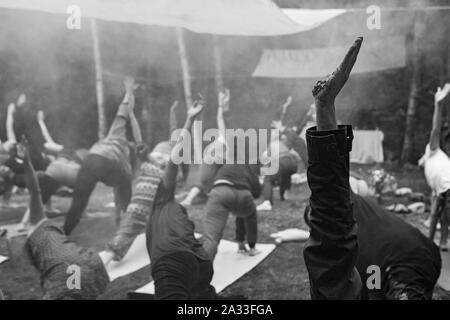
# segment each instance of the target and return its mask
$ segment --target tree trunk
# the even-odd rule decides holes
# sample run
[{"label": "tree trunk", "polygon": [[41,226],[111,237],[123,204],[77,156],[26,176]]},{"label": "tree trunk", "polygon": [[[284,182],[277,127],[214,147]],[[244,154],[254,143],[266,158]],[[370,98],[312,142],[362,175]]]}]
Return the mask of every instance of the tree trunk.
[{"label": "tree trunk", "polygon": [[97,98],[98,120],[98,138],[103,139],[106,135],[106,121],[104,103],[104,90],[102,70],[101,55],[99,39],[97,26],[95,18],[91,18],[91,29],[93,44],[94,57],[96,78],[96,92]]},{"label": "tree trunk", "polygon": [[214,35],[213,38],[213,47],[214,59],[215,75],[215,79],[217,91],[218,92],[222,91],[224,88],[223,76],[222,72],[221,51],[220,53],[219,41],[218,37]]},{"label": "tree trunk", "polygon": [[414,154],[414,131],[418,106],[419,102],[421,73],[423,53],[421,47],[421,40],[422,42],[426,27],[425,20],[425,12],[419,11],[415,11],[412,44],[411,73],[411,80],[410,89],[406,119],[406,124],[401,160],[402,163],[410,162],[414,162],[413,156]]},{"label": "tree trunk", "polygon": [[[176,28],[177,34],[178,43],[179,51],[179,55],[182,69],[184,90],[186,103],[186,107],[189,109],[193,105],[191,89],[191,80],[189,63],[187,55],[186,47],[182,28]],[[194,164],[200,164],[202,160],[202,128],[201,121],[195,120],[192,127],[193,141]]]}]

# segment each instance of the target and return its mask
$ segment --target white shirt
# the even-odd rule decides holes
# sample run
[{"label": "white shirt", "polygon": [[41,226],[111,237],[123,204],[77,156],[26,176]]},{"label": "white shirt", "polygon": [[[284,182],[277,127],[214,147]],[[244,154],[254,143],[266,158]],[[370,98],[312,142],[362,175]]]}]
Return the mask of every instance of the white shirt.
[{"label": "white shirt", "polygon": [[439,148],[432,151],[428,145],[427,145],[424,156],[419,160],[419,165],[424,165],[425,176],[428,184],[432,190],[435,195],[439,195],[445,192],[450,189],[450,158]]}]

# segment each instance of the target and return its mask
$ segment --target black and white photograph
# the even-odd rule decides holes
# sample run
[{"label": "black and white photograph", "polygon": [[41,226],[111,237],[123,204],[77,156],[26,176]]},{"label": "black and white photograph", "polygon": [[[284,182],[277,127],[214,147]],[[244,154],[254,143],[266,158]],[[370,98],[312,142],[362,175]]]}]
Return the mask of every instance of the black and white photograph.
[{"label": "black and white photograph", "polygon": [[293,301],[328,300],[450,300],[450,0],[0,0],[0,301],[0,305],[15,300],[154,300],[176,300],[154,312],[175,319],[231,318],[235,316],[284,318]]}]

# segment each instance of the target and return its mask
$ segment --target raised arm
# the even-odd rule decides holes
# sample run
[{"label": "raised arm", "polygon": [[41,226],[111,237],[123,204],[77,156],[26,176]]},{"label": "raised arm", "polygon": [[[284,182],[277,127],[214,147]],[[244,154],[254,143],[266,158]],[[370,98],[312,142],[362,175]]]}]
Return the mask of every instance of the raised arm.
[{"label": "raised arm", "polygon": [[128,104],[129,116],[130,124],[133,137],[136,144],[142,144],[143,141],[140,127],[136,117],[134,113],[135,101],[134,91],[138,88],[139,85],[135,83],[134,79],[132,77],[128,77],[124,79],[124,84],[126,91],[123,102],[122,103]]},{"label": "raised arm", "polygon": [[7,140],[12,143],[17,143],[17,140],[14,131],[14,121],[15,105],[14,103],[10,103],[8,107],[6,123],[7,136]]},{"label": "raised arm", "polygon": [[192,126],[195,119],[201,112],[203,110],[204,102],[200,101],[201,102],[195,102],[193,106],[188,109],[185,123],[176,141],[171,141],[171,156],[167,166],[162,180],[164,184],[166,192],[169,194],[168,198],[173,198],[176,186],[176,178],[178,170],[178,164],[175,164],[173,160],[175,158],[179,158],[180,151],[184,150],[183,145],[186,141],[191,141],[190,131]]},{"label": "raised arm", "polygon": [[280,118],[281,123],[285,125],[285,123],[287,112],[288,107],[292,104],[292,100],[293,101],[291,96],[289,96],[286,100],[284,104],[282,106],[282,110]]},{"label": "raised arm", "polygon": [[220,135],[224,138],[226,133],[226,123],[224,119],[224,114],[225,112],[229,112],[230,94],[230,93],[229,89],[225,89],[224,91],[220,91],[218,95],[218,99],[219,103],[218,102],[217,119],[217,124]]},{"label": "raised arm", "polygon": [[170,134],[171,135],[177,128],[178,130],[178,124],[177,120],[176,111],[178,107],[178,101],[174,101],[174,102],[170,108],[169,124]]},{"label": "raised arm", "polygon": [[23,143],[18,145],[18,156],[24,160],[25,171],[27,187],[29,191],[30,195],[30,216],[29,221],[31,225],[36,225],[40,221],[45,218],[45,214],[41,196],[41,192],[37,177],[30,159],[27,146],[27,144],[24,140]]},{"label": "raised arm", "polygon": [[445,99],[448,95],[450,91],[450,83],[447,83],[442,90],[439,86],[435,95],[434,104],[433,124],[429,142],[431,150],[436,150],[440,145],[440,138],[442,123],[442,115],[443,103]]},{"label": "raised arm", "polygon": [[45,147],[48,151],[57,153],[62,151],[64,147],[65,146],[56,143],[51,136],[45,123],[45,116],[44,112],[40,110],[37,115],[37,120],[43,136],[45,140],[46,141],[44,145]]},{"label": "raised arm", "polygon": [[309,186],[311,190],[310,203],[312,212],[310,220],[311,230],[310,236],[304,248],[304,257],[309,274],[312,299],[356,299],[360,298],[361,280],[355,267],[358,251],[356,227],[350,197],[349,172],[349,154],[353,137],[351,126],[337,126],[334,102],[336,97],[347,81],[360,49],[362,38],[358,38],[351,47],[340,66],[324,81],[319,81],[313,89],[317,110],[317,128],[310,128],[306,133],[309,157],[309,164],[307,173]]}]

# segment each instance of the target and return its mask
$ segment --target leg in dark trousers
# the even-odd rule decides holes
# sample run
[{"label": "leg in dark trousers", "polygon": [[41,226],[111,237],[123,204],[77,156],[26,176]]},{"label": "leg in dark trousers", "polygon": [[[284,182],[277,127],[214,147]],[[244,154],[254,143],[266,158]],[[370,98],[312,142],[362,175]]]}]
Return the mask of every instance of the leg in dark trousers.
[{"label": "leg in dark trousers", "polygon": [[86,208],[91,194],[95,188],[97,183],[97,179],[93,176],[91,171],[87,168],[82,168],[85,166],[82,166],[79,173],[78,173],[75,185],[72,203],[70,208],[67,214],[63,229],[68,236],[78,224],[84,211]]},{"label": "leg in dark trousers", "polygon": [[236,227],[236,241],[239,242],[244,242],[246,238],[245,221],[245,219],[244,218],[236,217],[235,223]]},{"label": "leg in dark trousers", "polygon": [[256,212],[245,218],[240,217],[236,217],[236,241],[241,243],[247,241],[251,249],[255,247],[257,240],[257,217]]},{"label": "leg in dark trousers", "polygon": [[38,174],[37,172],[38,179],[42,194],[42,201],[45,205],[49,201],[52,196],[56,193],[60,186],[60,184],[54,179],[44,173],[40,172]]},{"label": "leg in dark trousers", "polygon": [[278,182],[278,174],[274,175],[266,176],[264,177],[263,190],[263,194],[264,200],[266,200],[270,201],[271,204],[273,204],[273,185],[277,180]]},{"label": "leg in dark trousers", "polygon": [[249,216],[245,218],[244,217],[245,228],[247,241],[249,245],[250,249],[254,249],[257,241],[257,236],[258,232],[257,227],[257,216],[256,212],[254,212]]},{"label": "leg in dark trousers", "polygon": [[79,222],[83,213],[87,206],[90,196],[99,180],[98,176],[101,175],[103,170],[108,171],[108,162],[103,160],[106,159],[97,155],[89,154],[85,159],[77,175],[71,206],[67,214],[63,229],[64,229],[65,233],[69,235]]}]

